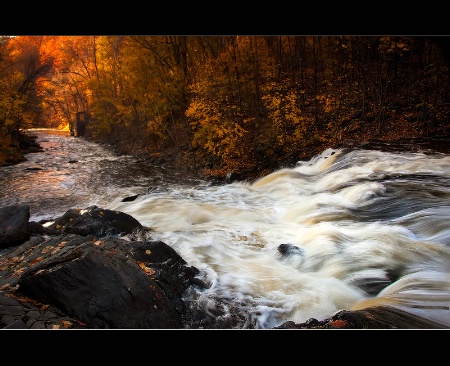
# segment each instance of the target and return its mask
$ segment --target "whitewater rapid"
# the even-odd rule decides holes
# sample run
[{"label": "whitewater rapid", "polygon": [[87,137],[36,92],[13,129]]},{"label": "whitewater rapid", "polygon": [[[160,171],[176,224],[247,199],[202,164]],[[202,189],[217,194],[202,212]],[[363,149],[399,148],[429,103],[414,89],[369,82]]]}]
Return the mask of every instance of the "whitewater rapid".
[{"label": "whitewater rapid", "polygon": [[[108,147],[70,136],[66,132],[35,131],[44,152],[28,154],[27,161],[13,166],[0,168],[0,205],[28,203],[31,207],[31,220],[36,221],[58,217],[71,208],[85,208],[92,205],[128,213],[149,229],[143,240],[160,240],[171,246],[191,265],[201,270],[199,276],[209,287],[205,289],[191,288],[184,299],[191,308],[199,308],[212,317],[224,319],[237,328],[269,329],[288,321],[301,323],[313,318],[322,320],[342,309],[354,310],[380,306],[399,310],[414,317],[421,317],[440,327],[450,329],[450,155],[419,152],[394,153],[371,150],[326,150],[308,161],[300,161],[293,167],[280,169],[257,180],[217,185],[201,179],[188,177],[167,166],[156,166],[136,157],[115,155]],[[134,201],[123,202],[124,197],[137,196]]]},{"label": "whitewater rapid", "polygon": [[[243,312],[253,312],[257,328],[272,328],[288,320],[300,323],[312,318],[323,319],[341,309],[359,309],[376,304],[393,306],[407,312],[430,319],[446,327],[450,326],[450,278],[449,274],[450,252],[450,183],[448,179],[450,156],[356,150],[349,152],[329,149],[308,162],[299,162],[295,167],[281,169],[254,182],[238,182],[221,186],[180,188],[144,195],[133,202],[111,202],[107,207],[128,213],[153,230],[151,237],[171,245],[190,264],[200,269],[211,288],[196,294],[196,301],[206,309],[216,307],[225,299],[231,303],[239,302]],[[231,305],[230,313],[238,311]]]}]

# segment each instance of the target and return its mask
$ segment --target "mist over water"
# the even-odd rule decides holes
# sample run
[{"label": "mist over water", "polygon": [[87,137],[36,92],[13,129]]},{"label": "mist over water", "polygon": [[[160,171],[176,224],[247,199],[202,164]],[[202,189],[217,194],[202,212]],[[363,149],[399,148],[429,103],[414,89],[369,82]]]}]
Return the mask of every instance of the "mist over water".
[{"label": "mist over water", "polygon": [[[144,239],[162,241],[174,248],[189,264],[200,269],[200,276],[209,286],[206,290],[190,289],[185,301],[193,308],[201,308],[238,328],[272,328],[288,320],[300,323],[312,318],[324,319],[341,309],[362,309],[375,306],[387,307],[426,319],[443,328],[450,328],[450,156],[445,154],[395,153],[366,150],[328,150],[308,161],[301,161],[293,168],[283,168],[253,182],[236,182],[224,185],[212,185],[208,182],[183,176],[169,167],[151,166],[134,157],[117,156],[106,147],[72,137],[63,132],[35,131],[45,152],[26,155],[29,161],[10,167],[0,168],[0,205],[27,203],[31,205],[31,220],[50,219],[61,215],[71,208],[83,208],[93,205],[128,213],[151,230]],[[138,194],[132,202],[122,202],[123,198]]]}]

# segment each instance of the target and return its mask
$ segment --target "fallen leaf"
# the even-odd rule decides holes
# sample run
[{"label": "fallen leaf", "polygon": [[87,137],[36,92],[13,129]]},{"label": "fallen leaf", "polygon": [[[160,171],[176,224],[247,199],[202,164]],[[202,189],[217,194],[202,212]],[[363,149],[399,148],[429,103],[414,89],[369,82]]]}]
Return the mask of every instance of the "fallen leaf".
[{"label": "fallen leaf", "polygon": [[51,246],[49,246],[45,247],[44,249],[42,249],[41,253],[44,254],[53,249],[55,247]]},{"label": "fallen leaf", "polygon": [[155,273],[155,270],[152,269],[148,267],[142,262],[138,262],[139,266],[144,270],[146,274],[151,275]]},{"label": "fallen leaf", "polygon": [[331,322],[330,321],[330,325],[334,328],[338,329],[343,328],[347,325],[347,322],[343,320],[337,319],[339,320],[335,320]]},{"label": "fallen leaf", "polygon": [[22,268],[15,270],[12,275],[13,276],[17,277],[18,276],[25,270],[25,268]]},{"label": "fallen leaf", "polygon": [[30,262],[30,264],[34,264],[39,262],[43,260],[45,258],[41,257],[39,257],[35,259]]},{"label": "fallen leaf", "polygon": [[62,319],[62,324],[65,329],[71,328],[73,325],[73,323],[69,321],[63,320]]}]

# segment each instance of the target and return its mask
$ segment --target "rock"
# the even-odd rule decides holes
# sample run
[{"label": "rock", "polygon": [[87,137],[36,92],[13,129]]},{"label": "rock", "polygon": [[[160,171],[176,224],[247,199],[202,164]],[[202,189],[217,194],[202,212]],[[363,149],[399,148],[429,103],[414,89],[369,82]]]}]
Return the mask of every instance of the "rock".
[{"label": "rock", "polygon": [[143,227],[138,221],[128,214],[117,211],[99,208],[96,206],[92,206],[83,210],[77,209],[68,210],[63,216],[59,218],[52,224],[48,226],[48,230],[60,230],[66,233],[72,233],[82,235],[93,235],[99,237],[108,236],[118,236],[132,233],[136,229]]},{"label": "rock", "polygon": [[0,248],[4,248],[21,244],[29,238],[28,223],[30,216],[30,205],[19,205],[17,206],[6,206],[0,208]]},{"label": "rock", "polygon": [[[91,206],[84,210],[70,209],[50,225],[36,222],[31,222],[28,232],[29,239],[14,247],[9,247],[0,253],[0,328],[23,329],[79,328],[84,329],[173,329],[193,327],[191,310],[185,305],[183,297],[187,290],[193,287],[207,287],[195,276],[200,272],[194,267],[190,267],[174,249],[161,241],[135,240],[145,238],[145,230],[139,222],[127,214]],[[5,218],[17,222],[17,217],[27,218],[26,207],[13,206],[1,209]]]},{"label": "rock", "polygon": [[296,255],[300,255],[301,257],[304,253],[304,250],[301,248],[297,246],[290,244],[280,244],[277,248],[278,252],[280,252],[282,256]]},{"label": "rock", "polygon": [[343,310],[338,312],[333,316],[322,321],[312,318],[304,323],[297,324],[291,321],[284,322],[283,324],[273,329],[394,329],[397,327],[376,319],[371,313],[363,311],[353,311]]},{"label": "rock", "polygon": [[190,327],[189,312],[184,304],[183,295],[190,286],[203,286],[194,276],[200,272],[195,268],[187,266],[186,262],[170,247],[161,241],[153,242],[131,241],[111,236],[100,239],[92,235],[64,234],[50,236],[35,236],[20,246],[0,256],[0,328],[75,328],[98,329],[174,329]]},{"label": "rock", "polygon": [[136,200],[136,198],[140,195],[135,194],[137,195],[134,195],[123,198],[121,202],[131,202],[135,200]]},{"label": "rock", "polygon": [[42,303],[55,305],[65,313],[94,329],[139,329],[164,328],[168,329],[181,328],[181,314],[177,313],[175,309],[159,284],[151,274],[153,270],[149,268],[147,273],[134,261],[129,259],[118,250],[113,249],[116,243],[106,242],[106,249],[94,246],[88,239],[87,242],[77,246],[75,249],[58,256],[58,254],[36,265],[32,269],[25,271],[18,282],[21,293],[34,298]]}]

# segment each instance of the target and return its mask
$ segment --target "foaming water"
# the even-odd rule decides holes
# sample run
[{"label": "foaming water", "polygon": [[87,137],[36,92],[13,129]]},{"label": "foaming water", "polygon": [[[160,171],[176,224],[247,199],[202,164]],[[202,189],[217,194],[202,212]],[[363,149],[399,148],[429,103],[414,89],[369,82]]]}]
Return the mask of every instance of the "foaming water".
[{"label": "foaming water", "polygon": [[[48,154],[34,154],[23,167],[39,165],[44,171],[25,171],[18,166],[0,170],[7,173],[8,189],[1,189],[2,200],[40,203],[37,216],[55,217],[70,207],[86,207],[91,204],[128,213],[151,230],[144,239],[163,241],[175,249],[189,264],[199,269],[201,279],[209,285],[207,289],[192,288],[186,295],[186,303],[193,309],[201,309],[212,318],[220,318],[231,327],[269,329],[289,320],[300,323],[312,318],[324,319],[341,309],[391,309],[381,317],[402,313],[401,321],[423,319],[423,325],[450,328],[450,219],[450,156],[441,154],[397,153],[363,150],[346,151],[329,149],[309,161],[303,161],[291,168],[283,168],[253,182],[239,182],[223,185],[212,185],[200,180],[182,180],[171,170],[153,166],[143,167],[135,158],[115,156],[105,148],[78,138],[44,134],[40,138]],[[41,180],[43,187],[33,187],[30,193],[19,181],[26,173],[29,179]],[[138,194],[134,201],[123,202],[123,197]],[[50,189],[57,206],[45,193]],[[67,162],[72,159],[78,160],[74,168]]]},{"label": "foaming water", "polygon": [[[217,301],[206,301],[201,299],[225,299],[240,302],[243,311],[252,311],[256,328],[270,328],[288,320],[302,323],[312,317],[322,319],[338,310],[364,306],[364,301],[377,298],[380,303],[389,302],[403,311],[411,310],[411,314],[428,317],[443,327],[450,327],[448,265],[450,258],[448,242],[450,231],[450,193],[447,175],[450,158],[442,155],[396,154],[374,151],[353,151],[346,154],[342,151],[328,150],[308,162],[301,162],[295,167],[282,169],[251,183],[236,183],[219,187],[185,188],[183,197],[170,191],[143,196],[131,203],[114,202],[109,207],[131,214],[143,224],[153,229],[152,238],[166,242],[173,247],[191,264],[200,269],[211,285],[209,289],[196,294],[198,303],[208,306],[217,306]],[[435,302],[436,297],[443,306],[433,307],[424,304]],[[408,297],[402,287],[408,278]],[[422,303],[425,310],[418,312],[417,302]],[[433,292],[428,291],[432,282]]]}]

